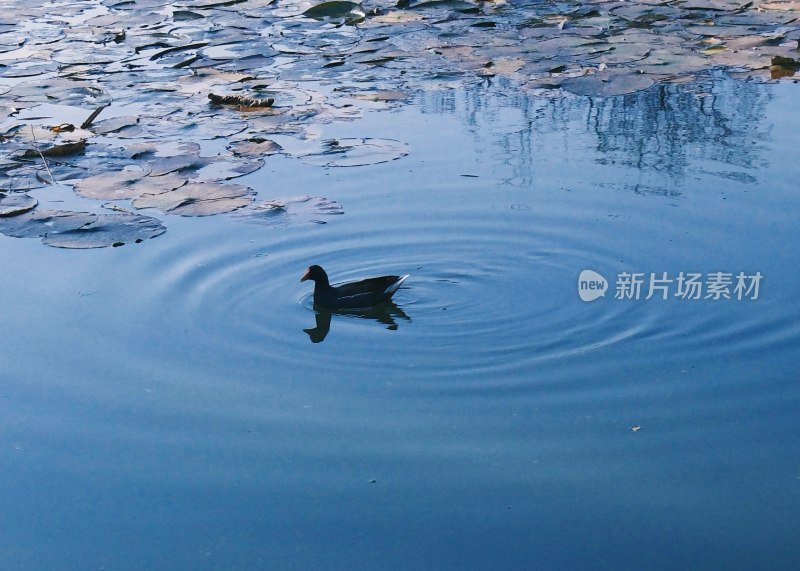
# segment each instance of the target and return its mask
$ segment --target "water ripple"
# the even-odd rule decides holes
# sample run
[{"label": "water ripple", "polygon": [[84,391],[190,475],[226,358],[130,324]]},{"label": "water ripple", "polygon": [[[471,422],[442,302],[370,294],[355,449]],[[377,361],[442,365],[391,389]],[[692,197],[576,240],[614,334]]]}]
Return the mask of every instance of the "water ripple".
[{"label": "water ripple", "polygon": [[[503,215],[488,215],[476,223],[455,218],[404,232],[393,228],[370,233],[367,241],[357,226],[337,225],[270,230],[248,230],[249,240],[223,229],[200,240],[193,234],[175,236],[147,260],[143,274],[155,276],[146,293],[166,301],[153,307],[190,327],[199,352],[217,352],[274,362],[276,370],[291,370],[292,366],[322,356],[328,373],[357,374],[383,369],[413,369],[418,377],[456,380],[484,375],[519,378],[518,371],[601,349],[647,333],[656,317],[634,318],[636,306],[610,303],[601,311],[578,300],[576,290],[577,272],[587,264],[583,239],[553,232],[547,224],[510,226]],[[338,312],[321,316],[311,308],[309,285],[298,282],[306,266],[313,262],[328,268],[333,281],[344,281],[381,273],[411,273],[411,277],[394,297],[395,306],[384,312]],[[590,263],[604,267],[615,262],[612,253],[595,249]],[[308,341],[324,342],[315,350]],[[228,220],[216,223],[220,227],[233,222]]]}]

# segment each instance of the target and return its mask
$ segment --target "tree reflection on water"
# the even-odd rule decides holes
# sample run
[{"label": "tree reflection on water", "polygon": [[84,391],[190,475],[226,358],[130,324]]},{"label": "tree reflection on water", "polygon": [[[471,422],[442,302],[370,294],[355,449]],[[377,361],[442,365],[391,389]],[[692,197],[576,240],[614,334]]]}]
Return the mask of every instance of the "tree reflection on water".
[{"label": "tree reflection on water", "polygon": [[[543,177],[547,167],[537,157],[549,155],[554,144],[579,160],[584,154],[593,156],[595,165],[623,165],[635,171],[635,179],[626,181],[595,181],[601,187],[626,187],[638,193],[675,197],[682,195],[685,178],[707,174],[719,176],[741,183],[752,183],[756,180],[747,170],[765,166],[761,145],[771,136],[765,120],[766,107],[772,96],[765,86],[753,82],[733,80],[717,73],[686,83],[661,83],[641,92],[615,97],[565,96],[560,92],[534,94],[512,89],[507,81],[496,79],[491,84],[475,85],[463,91],[447,89],[425,91],[420,98],[422,113],[462,113],[471,134],[478,139],[492,136],[501,156],[491,157],[494,162],[505,165],[503,182],[517,186],[531,186]],[[526,124],[525,130],[503,130],[504,125]],[[579,153],[582,148],[592,153]]]}]

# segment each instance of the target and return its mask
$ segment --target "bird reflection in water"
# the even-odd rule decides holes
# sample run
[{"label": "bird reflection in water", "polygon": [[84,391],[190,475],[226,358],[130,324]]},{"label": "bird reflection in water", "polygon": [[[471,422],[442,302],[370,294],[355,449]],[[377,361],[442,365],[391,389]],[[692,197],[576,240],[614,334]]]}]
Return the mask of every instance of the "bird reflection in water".
[{"label": "bird reflection in water", "polygon": [[391,301],[365,308],[333,309],[314,305],[316,326],[308,329],[304,329],[313,343],[318,343],[323,341],[329,333],[333,315],[370,320],[386,325],[387,329],[394,330],[398,329],[398,320],[411,321],[410,317],[397,305]]}]

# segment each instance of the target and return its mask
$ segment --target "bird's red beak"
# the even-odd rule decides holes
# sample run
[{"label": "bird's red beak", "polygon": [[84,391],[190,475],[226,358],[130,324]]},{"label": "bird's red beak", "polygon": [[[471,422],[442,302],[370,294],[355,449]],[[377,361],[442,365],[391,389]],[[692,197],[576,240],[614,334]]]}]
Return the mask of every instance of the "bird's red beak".
[{"label": "bird's red beak", "polygon": [[302,282],[308,280],[310,277],[310,268],[309,268],[302,277],[300,281]]}]

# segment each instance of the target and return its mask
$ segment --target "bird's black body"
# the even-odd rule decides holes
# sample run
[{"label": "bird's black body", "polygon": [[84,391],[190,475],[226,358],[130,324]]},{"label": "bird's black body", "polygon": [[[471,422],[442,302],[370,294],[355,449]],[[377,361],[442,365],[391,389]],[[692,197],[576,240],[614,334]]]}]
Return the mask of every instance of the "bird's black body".
[{"label": "bird's black body", "polygon": [[393,275],[377,277],[331,286],[326,272],[319,265],[311,265],[300,281],[311,280],[315,282],[314,295],[314,302],[315,306],[337,309],[369,307],[381,303],[389,301],[400,286],[409,276],[408,275],[400,276]]}]

